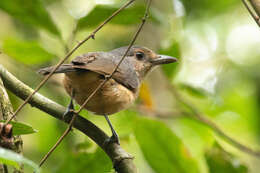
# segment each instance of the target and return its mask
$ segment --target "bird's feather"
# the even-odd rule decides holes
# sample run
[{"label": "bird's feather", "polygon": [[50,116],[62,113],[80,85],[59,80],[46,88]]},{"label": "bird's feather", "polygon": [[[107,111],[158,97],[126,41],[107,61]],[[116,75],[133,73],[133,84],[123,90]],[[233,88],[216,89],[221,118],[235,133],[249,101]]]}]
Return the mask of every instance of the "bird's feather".
[{"label": "bird's feather", "polygon": [[[109,75],[113,72],[120,60],[119,58],[111,53],[107,52],[89,52],[91,53],[84,54],[75,58],[76,59],[72,60],[71,64],[64,64],[59,67],[55,72],[56,73],[64,73],[76,71],[80,69],[83,70],[87,70],[95,72],[105,76]],[[113,76],[113,79],[117,81],[119,83],[132,90],[137,90],[140,84],[140,82],[136,72],[135,71],[133,65],[127,58],[132,58],[130,57],[125,57],[125,58],[117,69]],[[51,72],[54,67],[53,66],[51,67],[44,68],[40,70],[39,71],[40,74],[46,75]]]}]

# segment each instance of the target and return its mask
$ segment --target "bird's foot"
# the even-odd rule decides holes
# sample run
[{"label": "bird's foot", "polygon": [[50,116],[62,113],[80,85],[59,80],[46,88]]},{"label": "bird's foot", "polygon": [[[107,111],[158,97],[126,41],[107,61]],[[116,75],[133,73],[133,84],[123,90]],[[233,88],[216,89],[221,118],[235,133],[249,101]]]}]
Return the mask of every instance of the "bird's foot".
[{"label": "bird's foot", "polygon": [[73,98],[71,98],[71,100],[69,104],[66,109],[66,110],[63,115],[62,118],[62,119],[66,121],[67,117],[71,117],[74,113],[74,109]]},{"label": "bird's foot", "polygon": [[74,110],[69,108],[68,107],[62,116],[62,120],[63,120],[67,121],[65,120],[69,118],[74,114]]},{"label": "bird's foot", "polygon": [[118,143],[116,144],[120,145],[120,143],[118,135],[116,133],[114,134],[110,137],[105,140],[104,145],[107,145],[111,143]]}]

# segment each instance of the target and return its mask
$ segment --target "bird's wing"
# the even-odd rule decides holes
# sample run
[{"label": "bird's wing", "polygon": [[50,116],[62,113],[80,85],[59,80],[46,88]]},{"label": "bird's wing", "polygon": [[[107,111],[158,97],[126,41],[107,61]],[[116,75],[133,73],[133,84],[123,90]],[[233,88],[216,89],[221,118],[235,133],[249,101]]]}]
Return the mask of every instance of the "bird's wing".
[{"label": "bird's wing", "polygon": [[[100,74],[105,76],[106,75],[110,75],[114,70],[119,62],[121,57],[119,58],[113,55],[113,54],[102,52],[96,52],[92,53],[88,53],[77,57],[73,60],[72,61],[73,67],[77,69],[84,69],[92,71]],[[134,90],[138,89],[140,82],[138,77],[132,65],[126,61],[124,60],[120,65],[115,73],[114,72],[113,79],[115,80],[121,84],[132,90]]]}]

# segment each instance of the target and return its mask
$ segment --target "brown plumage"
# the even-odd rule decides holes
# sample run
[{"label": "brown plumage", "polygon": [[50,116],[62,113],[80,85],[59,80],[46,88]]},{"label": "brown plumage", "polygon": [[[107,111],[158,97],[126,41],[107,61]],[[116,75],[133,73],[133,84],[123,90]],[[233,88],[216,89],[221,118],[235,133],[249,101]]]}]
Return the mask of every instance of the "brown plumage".
[{"label": "brown plumage", "polygon": [[[149,49],[144,47],[133,46],[110,80],[99,90],[85,106],[86,109],[98,115],[110,115],[128,107],[132,104],[138,95],[138,93],[141,82],[148,72],[155,66],[161,64],[171,63],[176,61],[177,59],[167,56],[158,55]],[[65,89],[70,96],[74,90],[74,98],[78,104],[82,105],[87,98],[105,78],[105,76],[111,74],[119,62],[128,47],[120,47],[122,48],[115,49],[109,52],[92,52],[77,57],[69,64],[63,64],[57,69],[55,73],[65,73],[64,81],[63,81]],[[44,75],[48,74],[54,67],[48,67],[41,70],[38,72]]]}]

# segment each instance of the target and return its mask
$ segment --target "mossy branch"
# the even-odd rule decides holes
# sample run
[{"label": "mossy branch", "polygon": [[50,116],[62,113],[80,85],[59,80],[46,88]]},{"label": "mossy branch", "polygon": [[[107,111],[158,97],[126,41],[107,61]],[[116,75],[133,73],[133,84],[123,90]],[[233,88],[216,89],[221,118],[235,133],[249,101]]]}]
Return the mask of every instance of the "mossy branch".
[{"label": "mossy branch", "polygon": [[[136,173],[137,170],[133,162],[133,158],[125,151],[121,147],[121,146],[115,143],[105,143],[110,138],[102,130],[86,119],[80,116],[77,116],[72,126],[82,132],[93,140],[96,144],[100,146],[110,158],[113,163],[115,170],[120,173]],[[64,121],[63,116],[66,110],[66,108],[51,100],[45,97],[38,93],[34,94],[29,102],[31,106],[35,107],[64,122],[69,123],[72,117],[68,117]],[[18,97],[24,100],[32,93],[35,91],[20,81],[14,76],[10,73],[0,64],[0,76],[2,79],[6,88],[16,95]]]}]

